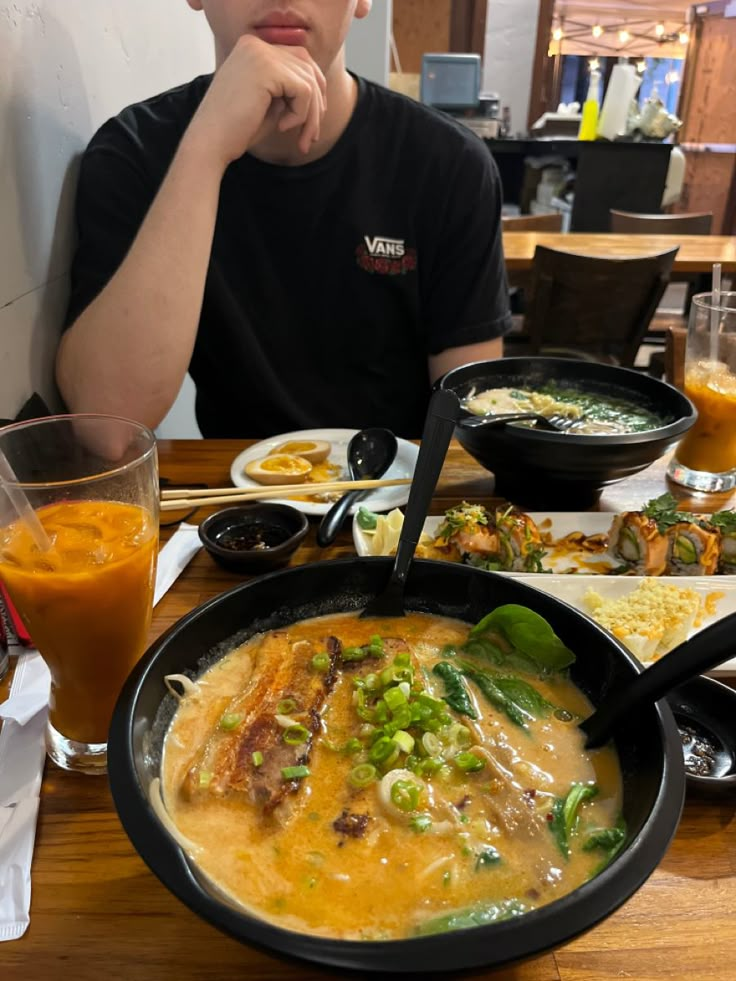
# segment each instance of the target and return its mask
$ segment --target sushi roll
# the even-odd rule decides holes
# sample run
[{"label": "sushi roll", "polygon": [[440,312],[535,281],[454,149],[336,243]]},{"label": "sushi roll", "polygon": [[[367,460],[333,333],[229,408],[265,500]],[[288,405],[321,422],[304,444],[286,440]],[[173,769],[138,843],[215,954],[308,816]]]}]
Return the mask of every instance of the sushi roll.
[{"label": "sushi roll", "polygon": [[630,572],[640,575],[658,576],[663,574],[667,566],[668,550],[668,537],[660,531],[656,521],[641,511],[635,512],[624,512],[615,516],[609,534],[610,548],[614,556],[622,561]]},{"label": "sushi roll", "polygon": [[483,506],[464,503],[445,512],[444,520],[437,531],[437,536],[434,541],[434,547],[440,549],[450,548],[456,552],[462,562],[468,562],[472,559],[476,562],[491,563],[495,564],[498,560],[499,550],[499,540],[495,525],[494,515]]},{"label": "sushi roll", "polygon": [[530,516],[514,507],[496,510],[496,529],[499,540],[499,557],[502,571],[527,572],[543,572],[542,558],[547,554],[539,530]]},{"label": "sushi roll", "polygon": [[736,574],[736,510],[729,510],[716,513],[710,519],[711,524],[720,529],[721,533],[720,571],[725,574]]},{"label": "sushi roll", "polygon": [[446,512],[444,521],[438,530],[434,544],[436,548],[453,547],[465,563],[491,571],[542,572],[542,558],[546,553],[539,530],[529,516],[511,506],[492,512],[482,506],[465,503]]},{"label": "sushi roll", "polygon": [[694,518],[690,521],[680,521],[668,528],[667,533],[668,546],[667,553],[667,574],[675,576],[709,576],[717,573],[721,556],[721,530],[707,521]]}]

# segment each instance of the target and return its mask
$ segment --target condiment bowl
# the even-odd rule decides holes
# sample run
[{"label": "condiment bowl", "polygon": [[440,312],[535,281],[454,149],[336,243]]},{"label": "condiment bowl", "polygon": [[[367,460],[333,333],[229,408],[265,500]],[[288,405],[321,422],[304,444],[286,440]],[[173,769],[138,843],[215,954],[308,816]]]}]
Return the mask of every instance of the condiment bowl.
[{"label": "condiment bowl", "polygon": [[303,513],[287,505],[263,503],[253,503],[226,508],[211,515],[199,525],[199,536],[206,550],[219,565],[231,572],[252,573],[265,572],[286,564],[308,531],[308,519]]},{"label": "condiment bowl", "polygon": [[462,418],[454,434],[465,450],[496,477],[495,493],[519,504],[553,510],[574,510],[588,507],[596,501],[603,487],[639,473],[666,453],[694,423],[698,413],[688,398],[672,386],[638,371],[605,364],[571,359],[539,357],[518,357],[468,364],[450,371],[438,383],[440,388],[453,390],[461,398],[496,386],[538,389],[547,384],[576,389],[582,393],[624,399],[649,410],[662,418],[662,426],[647,431],[613,435],[584,435],[573,432],[555,432],[517,423],[500,427],[492,426],[464,427]]},{"label": "condiment bowl", "polygon": [[736,691],[724,684],[708,677],[698,677],[680,685],[667,698],[681,736],[685,760],[687,792],[702,795],[729,793],[736,794],[736,732],[733,727],[736,716]]}]

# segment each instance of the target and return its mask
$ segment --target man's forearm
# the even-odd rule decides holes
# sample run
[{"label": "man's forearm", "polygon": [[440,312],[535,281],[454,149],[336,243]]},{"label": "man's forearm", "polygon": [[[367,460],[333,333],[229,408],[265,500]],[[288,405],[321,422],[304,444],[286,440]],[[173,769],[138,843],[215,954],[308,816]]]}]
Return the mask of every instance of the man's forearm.
[{"label": "man's forearm", "polygon": [[105,288],[63,336],[57,359],[57,380],[69,408],[75,412],[104,412],[131,417],[156,427],[174,402],[189,365],[196,337],[215,224],[223,168],[202,142],[186,134],[158,193],[124,261]]}]

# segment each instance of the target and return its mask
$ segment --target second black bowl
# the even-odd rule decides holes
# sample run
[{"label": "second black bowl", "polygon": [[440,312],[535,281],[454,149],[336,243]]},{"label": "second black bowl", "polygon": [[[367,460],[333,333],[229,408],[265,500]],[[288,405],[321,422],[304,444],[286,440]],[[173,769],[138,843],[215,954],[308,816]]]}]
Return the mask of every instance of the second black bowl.
[{"label": "second black bowl", "polygon": [[450,371],[438,382],[439,388],[453,390],[463,400],[470,392],[501,387],[517,387],[537,390],[549,383],[607,397],[625,399],[650,410],[662,419],[662,426],[648,431],[618,435],[583,435],[551,432],[524,426],[465,428],[461,419],[455,434],[462,446],[483,466],[496,476],[496,494],[517,503],[552,510],[570,510],[588,507],[595,502],[604,486],[621,480],[646,468],[672,448],[697,419],[696,409],[687,397],[671,385],[634,370],[581,360],[540,357],[518,357],[468,364]]},{"label": "second black bowl", "polygon": [[308,519],[302,512],[290,506],[272,503],[251,503],[227,508],[211,515],[199,525],[199,536],[205,548],[215,561],[228,571],[244,573],[262,573],[286,564],[308,531]]}]

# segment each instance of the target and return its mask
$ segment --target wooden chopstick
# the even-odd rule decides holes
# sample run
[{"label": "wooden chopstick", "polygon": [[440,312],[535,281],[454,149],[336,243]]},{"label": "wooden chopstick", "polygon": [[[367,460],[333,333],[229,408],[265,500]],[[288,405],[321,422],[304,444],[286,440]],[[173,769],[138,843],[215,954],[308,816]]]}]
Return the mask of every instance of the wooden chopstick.
[{"label": "wooden chopstick", "polygon": [[399,478],[388,480],[373,480],[341,481],[279,485],[265,485],[253,489],[231,488],[165,490],[161,492],[161,511],[188,509],[194,505],[201,507],[226,503],[238,503],[244,501],[276,497],[303,496],[311,496],[328,493],[339,493],[357,490],[369,490],[386,487],[404,486],[411,483],[411,478]]}]

